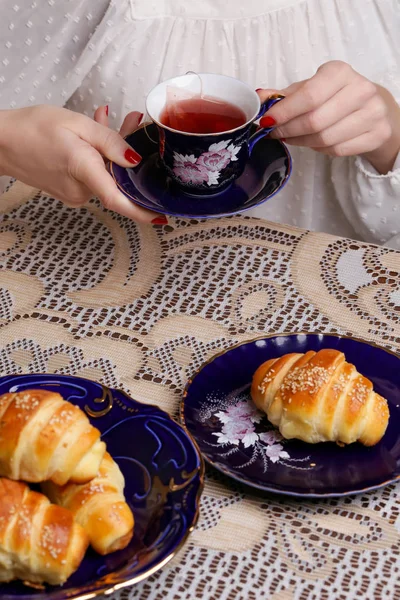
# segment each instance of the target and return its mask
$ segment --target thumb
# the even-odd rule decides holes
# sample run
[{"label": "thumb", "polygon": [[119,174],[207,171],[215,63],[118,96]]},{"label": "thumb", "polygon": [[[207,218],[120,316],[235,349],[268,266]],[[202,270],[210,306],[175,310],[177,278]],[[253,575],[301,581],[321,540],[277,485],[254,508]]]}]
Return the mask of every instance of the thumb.
[{"label": "thumb", "polygon": [[137,166],[140,162],[142,158],[118,133],[105,126],[88,119],[86,126],[76,133],[85,141],[98,151],[104,157],[114,162],[123,167],[128,167]]}]

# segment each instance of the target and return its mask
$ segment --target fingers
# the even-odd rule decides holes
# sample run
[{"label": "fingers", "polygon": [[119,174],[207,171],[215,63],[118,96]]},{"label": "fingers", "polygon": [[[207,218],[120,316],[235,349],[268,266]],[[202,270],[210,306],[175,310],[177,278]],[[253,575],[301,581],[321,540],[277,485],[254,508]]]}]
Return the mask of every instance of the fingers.
[{"label": "fingers", "polygon": [[136,130],[142,121],[144,116],[143,113],[138,112],[134,111],[127,114],[124,120],[119,132],[122,137],[125,137]]},{"label": "fingers", "polygon": [[[143,117],[143,114],[139,112],[131,112],[126,116],[119,133],[122,138],[126,136],[137,129]],[[122,166],[128,166],[122,161],[126,160],[131,163],[129,166],[135,166],[140,162],[141,158],[139,154],[129,146],[126,144],[121,149],[124,153],[123,159],[114,159],[114,161]],[[94,118],[95,122],[108,128],[109,123],[108,116],[108,106],[101,106],[95,111]],[[115,142],[115,136],[112,136],[111,143],[111,150],[107,150],[104,145],[100,141],[97,149],[102,153],[105,158],[110,158],[110,151],[113,152],[113,146]]]},{"label": "fingers", "polygon": [[[394,126],[391,117],[391,105],[387,98],[376,85],[353,70],[351,66],[341,61],[331,61],[321,66],[312,78],[292,85],[281,92],[286,97],[274,105],[260,121],[260,126],[273,127],[270,137],[284,139],[290,144],[310,147],[318,151],[334,156],[344,156],[362,154],[369,154],[369,159],[381,164],[379,170],[390,168],[393,163],[393,151],[390,152],[390,159],[382,161],[378,150],[387,150],[392,143]],[[257,90],[264,101],[274,90]]]},{"label": "fingers", "polygon": [[286,88],[282,90],[281,89],[281,94],[285,96],[288,96],[294,93],[305,84],[308,80],[309,79],[304,79],[293,83]]},{"label": "fingers", "polygon": [[65,205],[71,208],[78,208],[83,206],[93,197],[93,193],[82,183],[75,180],[72,187],[70,186],[65,191],[63,196],[58,195],[58,199],[62,201]]},{"label": "fingers", "polygon": [[[123,137],[125,137],[136,130],[140,124],[144,116],[142,112],[134,111],[127,114],[120,129],[119,134]],[[97,108],[94,114],[94,121],[104,126],[109,127],[108,110],[108,106],[101,106]]]},{"label": "fingers", "polygon": [[96,173],[91,170],[87,171],[85,175],[85,183],[101,201],[103,205],[106,209],[112,210],[137,222],[145,223],[149,223],[158,217],[158,214],[148,211],[138,206],[127,199],[118,189],[110,174],[103,168]]},{"label": "fingers", "polygon": [[[80,147],[75,146],[69,169],[71,176],[100,199],[105,208],[112,210],[138,222],[148,223],[160,218],[159,214],[143,209],[127,199],[118,189],[112,177],[106,170],[101,155],[88,145],[82,142]],[[164,219],[165,224],[168,219]]]},{"label": "fingers", "polygon": [[109,125],[108,112],[108,105],[104,106],[102,106],[98,107],[94,114],[94,121],[106,127],[110,126]]},{"label": "fingers", "polygon": [[[292,87],[292,93],[284,99],[276,104],[268,111],[268,115],[280,126],[299,116],[314,110],[325,103],[347,85],[354,77],[355,73],[351,67],[345,63],[338,61],[333,61],[321,66],[315,76],[303,82],[296,87]],[[361,82],[363,78],[359,75]]]},{"label": "fingers", "polygon": [[322,132],[345,118],[368,104],[373,94],[373,86],[364,85],[364,80],[358,87],[358,92],[356,95],[349,85],[342,89],[324,104],[316,109],[293,119],[284,125],[278,127],[271,133],[271,137],[276,138],[283,138],[287,139]]},{"label": "fingers", "polygon": [[[108,105],[104,106],[102,106],[98,107],[94,114],[94,121],[98,123],[107,127],[109,126],[108,113]],[[102,159],[104,159],[104,163],[106,163],[109,161],[105,158]]]},{"label": "fingers", "polygon": [[118,189],[110,174],[106,170],[103,165],[97,169],[93,169],[92,164],[82,168],[81,176],[84,183],[100,200],[106,209],[112,210],[137,222],[144,223],[149,223],[161,216],[156,213],[145,210],[127,199]]},{"label": "fingers", "polygon": [[[114,195],[106,200],[102,200],[103,206],[108,209],[112,210],[136,222],[141,223],[168,224],[167,218],[162,215],[147,210],[128,200],[122,193],[117,190],[117,194]],[[114,183],[110,175],[106,171],[105,173],[111,180]]]},{"label": "fingers", "polygon": [[292,145],[302,146],[316,148],[330,147],[347,141],[369,131],[370,127],[365,117],[365,111],[358,111],[358,112],[329,127],[318,133],[307,135],[303,135],[291,137],[289,139],[285,137],[285,141]]},{"label": "fingers", "polygon": [[261,103],[265,102],[272,95],[274,95],[282,92],[279,91],[274,89],[261,89],[261,88],[256,90],[256,91],[259,96]]},{"label": "fingers", "polygon": [[94,127],[86,129],[83,136],[79,135],[87,142],[74,152],[74,161],[70,169],[71,174],[81,185],[82,190],[89,190],[91,195],[97,196],[105,208],[112,210],[137,222],[145,223],[164,224],[168,223],[167,218],[163,215],[144,209],[127,199],[118,189],[112,177],[105,169],[102,156],[107,158],[123,166],[136,166],[142,158],[122,139],[123,129],[127,132],[135,130],[143,117],[141,113],[135,112],[129,113],[123,123],[120,134],[108,129],[108,106],[102,106],[97,109],[94,116]]},{"label": "fingers", "polygon": [[281,90],[271,89],[260,89],[256,90],[260,98],[261,102],[265,102],[271,95],[280,94],[286,96],[288,96],[297,91],[307,80],[301,80],[303,81],[296,82],[292,84],[286,88]]},{"label": "fingers", "polygon": [[141,160],[141,156],[130,146],[123,139],[118,133],[101,124],[95,122],[88,118],[71,121],[70,129],[82,139],[95,149],[103,156],[124,167],[128,167],[137,166]]},{"label": "fingers", "polygon": [[391,134],[391,129],[385,120],[381,123],[378,123],[378,127],[377,130],[369,131],[355,138],[330,146],[313,148],[316,150],[327,155],[339,157],[359,155],[372,151],[388,140]]}]

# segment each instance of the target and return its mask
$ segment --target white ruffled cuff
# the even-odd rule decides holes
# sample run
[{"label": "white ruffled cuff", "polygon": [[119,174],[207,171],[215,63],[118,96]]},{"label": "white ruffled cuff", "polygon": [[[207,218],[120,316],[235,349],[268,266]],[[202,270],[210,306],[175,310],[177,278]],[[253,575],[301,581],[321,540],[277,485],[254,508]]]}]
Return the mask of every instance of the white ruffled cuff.
[{"label": "white ruffled cuff", "polygon": [[396,185],[397,181],[400,185],[400,151],[393,166],[392,170],[385,174],[381,174],[364,158],[360,156],[356,157],[355,162],[356,167],[362,174],[368,178],[375,179],[387,179],[393,178]]},{"label": "white ruffled cuff", "polygon": [[345,215],[360,238],[368,242],[382,245],[396,249],[400,249],[400,156],[399,154],[391,172],[383,175],[379,174],[367,160],[361,157],[336,158],[332,162],[332,180],[338,200]]}]

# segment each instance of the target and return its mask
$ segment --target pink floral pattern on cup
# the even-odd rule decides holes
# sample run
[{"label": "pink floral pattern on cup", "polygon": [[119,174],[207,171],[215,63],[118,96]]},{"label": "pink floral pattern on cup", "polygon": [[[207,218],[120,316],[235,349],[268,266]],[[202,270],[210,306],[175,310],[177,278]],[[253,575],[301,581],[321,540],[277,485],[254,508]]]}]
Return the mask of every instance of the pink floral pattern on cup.
[{"label": "pink floral pattern on cup", "polygon": [[218,152],[214,152],[210,151],[202,154],[197,161],[197,163],[202,165],[209,171],[216,172],[221,170],[228,166],[228,165],[232,159],[231,154],[227,149],[223,149]]},{"label": "pink floral pattern on cup", "polygon": [[201,165],[197,164],[191,160],[191,157],[185,157],[183,156],[181,160],[175,164],[174,169],[173,169],[176,176],[184,183],[201,184],[208,179],[208,173],[206,168]]},{"label": "pink floral pattern on cup", "polygon": [[203,153],[197,158],[193,155],[184,155],[174,152],[174,162],[173,171],[176,177],[180,179],[183,183],[191,183],[196,185],[204,183],[210,186],[218,184],[221,173],[230,163],[238,160],[237,155],[241,146],[235,146],[231,143],[231,139],[213,144],[209,147],[208,151]]}]

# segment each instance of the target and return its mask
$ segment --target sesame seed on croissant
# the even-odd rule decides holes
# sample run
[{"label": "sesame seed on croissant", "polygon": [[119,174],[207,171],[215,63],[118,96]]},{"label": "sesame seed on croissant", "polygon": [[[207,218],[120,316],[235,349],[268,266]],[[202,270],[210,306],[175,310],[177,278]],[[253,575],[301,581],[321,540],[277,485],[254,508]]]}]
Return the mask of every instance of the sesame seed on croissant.
[{"label": "sesame seed on croissant", "polygon": [[358,372],[354,365],[347,362],[343,353],[333,349],[324,349],[317,352],[311,351],[304,354],[294,353],[266,361],[255,372],[252,383],[251,394],[253,401],[258,408],[266,413],[270,422],[277,427],[284,438],[288,439],[295,438],[311,443],[330,441],[347,444],[358,441],[367,446],[373,446],[381,440],[387,428],[389,417],[389,411],[387,401],[373,390],[373,385],[369,380]]},{"label": "sesame seed on croissant", "polygon": [[0,395],[0,475],[16,480],[22,480],[33,483],[50,480],[62,486],[68,481],[79,483],[88,482],[96,476],[106,448],[105,444],[100,439],[100,432],[90,424],[88,417],[80,408],[64,400],[60,394],[50,391],[38,389]]},{"label": "sesame seed on croissant", "polygon": [[27,484],[0,477],[0,583],[20,579],[31,584],[48,583],[54,585],[62,585],[80,565],[89,543],[88,536],[82,527],[75,522],[71,512],[53,504],[42,494],[30,490]]}]

